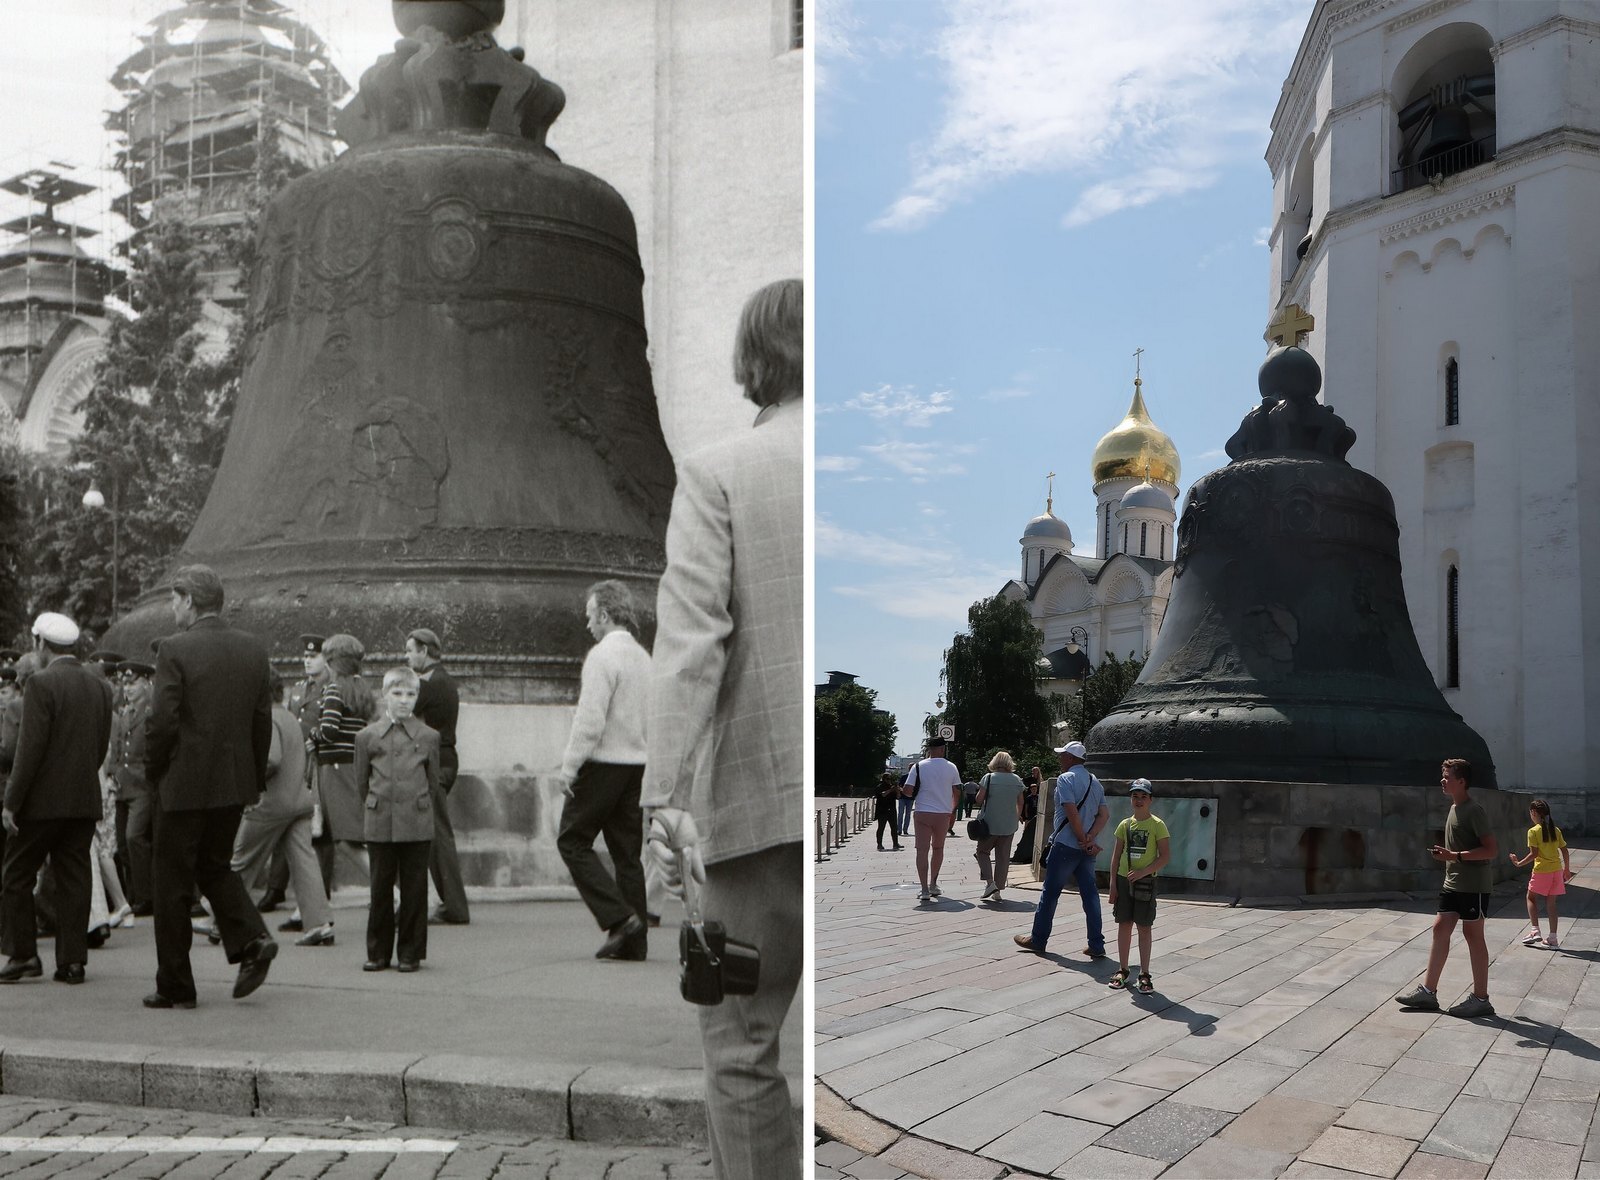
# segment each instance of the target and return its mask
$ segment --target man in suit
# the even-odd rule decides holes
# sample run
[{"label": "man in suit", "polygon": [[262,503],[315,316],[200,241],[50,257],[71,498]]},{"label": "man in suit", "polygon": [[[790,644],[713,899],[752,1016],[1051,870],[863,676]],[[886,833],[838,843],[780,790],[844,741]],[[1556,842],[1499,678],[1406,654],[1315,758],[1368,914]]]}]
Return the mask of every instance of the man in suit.
[{"label": "man in suit", "polygon": [[[803,290],[799,280],[764,287],[749,300],[740,319],[734,374],[761,410],[754,431],[712,445],[680,462],[667,540],[667,565],[659,590],[644,804],[651,816],[652,848],[686,861],[692,876],[705,878],[703,917],[723,922],[728,936],[759,945],[762,957],[758,991],[701,1009],[713,1167],[718,1177],[800,1177],[801,1158],[785,1079],[778,1067],[780,1029],[799,982],[803,941],[803,708],[808,694],[803,665]],[[697,778],[697,766],[709,745],[709,774]]]},{"label": "man in suit", "polygon": [[195,887],[209,901],[229,962],[241,965],[232,994],[239,999],[259,988],[278,949],[230,862],[243,808],[256,803],[264,790],[272,733],[271,672],[265,647],[252,636],[230,628],[220,617],[224,586],[211,568],[195,564],[178,570],[172,582],[171,608],[181,632],[164,640],[160,647],[146,743],[146,776],[157,796],[152,859],[158,989],[143,999],[148,1008],[194,1008],[197,994],[188,956],[191,942],[189,898]]},{"label": "man in suit", "polygon": [[428,919],[437,924],[466,925],[471,920],[446,800],[457,777],[459,763],[456,748],[456,729],[459,712],[459,692],[455,681],[442,664],[442,646],[437,633],[425,627],[410,631],[405,644],[406,663],[418,673],[421,683],[414,715],[440,735],[440,763],[437,789],[432,804],[436,829],[430,848],[429,870],[441,903]]},{"label": "man in suit", "polygon": [[33,891],[40,868],[48,856],[54,866],[57,911],[55,980],[73,985],[84,982],[92,882],[90,849],[96,823],[102,815],[99,770],[109,744],[112,716],[112,689],[104,679],[83,666],[73,653],[80,634],[73,620],[49,611],[37,617],[32,630],[41,670],[30,677],[24,690],[21,725],[0,819],[8,835],[4,864],[0,872],[0,902],[10,958],[0,972],[0,984],[43,975],[38,955]]},{"label": "man in suit", "polygon": [[116,823],[119,868],[123,871],[126,896],[134,914],[146,916],[154,912],[150,898],[150,868],[153,801],[145,776],[145,723],[149,713],[154,666],[142,661],[125,661],[117,666],[125,685],[123,702],[115,716],[111,742],[104,770],[117,784]]}]

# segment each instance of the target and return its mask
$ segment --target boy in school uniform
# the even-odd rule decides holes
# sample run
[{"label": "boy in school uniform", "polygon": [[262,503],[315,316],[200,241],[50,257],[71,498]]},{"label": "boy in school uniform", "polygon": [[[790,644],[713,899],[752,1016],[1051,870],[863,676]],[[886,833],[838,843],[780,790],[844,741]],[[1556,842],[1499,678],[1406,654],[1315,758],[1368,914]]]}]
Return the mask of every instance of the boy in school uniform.
[{"label": "boy in school uniform", "polygon": [[[440,735],[413,715],[420,687],[418,673],[405,666],[387,671],[383,681],[383,716],[356,735],[353,768],[363,807],[365,839],[369,850],[371,886],[365,971],[384,971],[396,957],[399,972],[415,972],[426,955],[428,862],[435,824],[431,800],[439,779]],[[397,930],[393,893],[398,878],[400,899]]]}]

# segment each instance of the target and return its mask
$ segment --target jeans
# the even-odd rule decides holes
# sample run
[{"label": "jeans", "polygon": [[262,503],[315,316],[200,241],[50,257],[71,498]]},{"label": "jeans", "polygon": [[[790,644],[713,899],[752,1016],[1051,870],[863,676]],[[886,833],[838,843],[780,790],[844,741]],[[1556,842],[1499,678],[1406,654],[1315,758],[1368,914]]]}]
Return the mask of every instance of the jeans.
[{"label": "jeans", "polygon": [[1050,847],[1046,860],[1041,896],[1035,916],[1031,937],[1032,947],[1039,952],[1044,950],[1050,935],[1057,903],[1069,880],[1075,880],[1080,894],[1086,919],[1089,951],[1104,954],[1105,944],[1102,926],[1101,906],[1095,878],[1095,858],[1079,849],[1057,842]]},{"label": "jeans", "polygon": [[914,800],[903,796],[898,801],[898,824],[899,834],[903,836],[910,834],[911,819]]}]

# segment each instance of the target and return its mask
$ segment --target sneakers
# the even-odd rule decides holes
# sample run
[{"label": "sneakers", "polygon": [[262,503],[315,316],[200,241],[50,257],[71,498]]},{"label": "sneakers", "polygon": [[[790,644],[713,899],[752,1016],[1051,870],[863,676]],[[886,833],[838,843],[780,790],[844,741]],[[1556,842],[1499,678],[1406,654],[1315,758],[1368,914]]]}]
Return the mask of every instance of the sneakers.
[{"label": "sneakers", "polygon": [[930,899],[930,890],[924,885],[919,892],[918,898],[922,901],[926,901]]},{"label": "sneakers", "polygon": [[1439,1012],[1439,1005],[1436,993],[1429,991],[1420,985],[1411,992],[1397,997],[1396,1001],[1404,1008],[1416,1010],[1431,1011]]},{"label": "sneakers", "polygon": [[1524,935],[1521,940],[1523,945],[1532,947],[1539,945],[1543,940],[1540,930],[1536,927],[1531,927]]},{"label": "sneakers", "polygon": [[942,896],[942,892],[936,883],[929,887],[929,892],[933,898],[938,898]]},{"label": "sneakers", "polygon": [[1562,949],[1556,937],[1553,935],[1544,940],[1544,944],[1548,949],[1557,950]]},{"label": "sneakers", "polygon": [[994,884],[987,884],[982,895],[982,900],[988,900],[996,891]]},{"label": "sneakers", "polygon": [[1448,1010],[1448,1014],[1454,1017],[1465,1019],[1471,1019],[1496,1015],[1492,1003],[1487,999],[1470,993],[1467,997]]}]

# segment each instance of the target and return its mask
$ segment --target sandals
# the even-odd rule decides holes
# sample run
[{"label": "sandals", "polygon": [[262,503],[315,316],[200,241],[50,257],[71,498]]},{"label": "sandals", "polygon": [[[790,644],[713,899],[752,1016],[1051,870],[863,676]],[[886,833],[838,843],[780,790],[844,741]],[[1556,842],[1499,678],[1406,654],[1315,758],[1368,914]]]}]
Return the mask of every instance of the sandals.
[{"label": "sandals", "polygon": [[1128,968],[1119,968],[1108,983],[1108,987],[1113,990],[1122,990],[1126,988],[1128,979],[1131,973]]},{"label": "sandals", "polygon": [[1154,992],[1152,977],[1149,973],[1142,972],[1138,976],[1138,990],[1141,994],[1148,995]]}]

